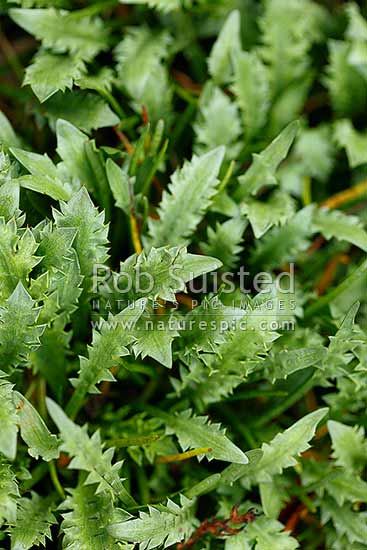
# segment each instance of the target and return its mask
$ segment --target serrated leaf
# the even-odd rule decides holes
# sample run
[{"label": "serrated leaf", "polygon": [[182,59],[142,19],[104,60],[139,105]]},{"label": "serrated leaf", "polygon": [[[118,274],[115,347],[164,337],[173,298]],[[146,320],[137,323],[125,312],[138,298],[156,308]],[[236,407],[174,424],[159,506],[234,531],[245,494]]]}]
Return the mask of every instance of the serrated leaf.
[{"label": "serrated leaf", "polygon": [[196,145],[194,150],[198,153],[205,153],[221,145],[226,146],[226,156],[233,159],[238,153],[241,146],[240,140],[241,132],[241,128],[239,114],[237,107],[230,99],[220,88],[212,86],[208,86],[204,90],[200,98],[199,109],[199,115],[195,124],[194,129],[196,136]]},{"label": "serrated leaf", "polygon": [[309,245],[309,240],[313,232],[312,225],[313,205],[310,205],[300,210],[281,227],[274,227],[264,236],[262,240],[257,241],[257,245],[252,256],[252,261],[264,268],[269,269],[280,266],[284,263],[290,261],[294,261],[298,254],[306,249]]},{"label": "serrated leaf", "polygon": [[78,230],[73,245],[77,253],[82,275],[88,279],[84,279],[84,285],[93,272],[94,264],[102,264],[106,259],[106,249],[108,228],[104,223],[104,212],[99,212],[92,202],[85,188],[83,186],[78,193],[74,195],[68,203],[60,202],[60,211],[54,210],[53,214],[57,228],[72,228]]},{"label": "serrated leaf", "polygon": [[32,64],[27,67],[24,80],[24,85],[30,85],[40,102],[44,102],[58,91],[64,92],[66,88],[71,89],[75,80],[80,78],[85,69],[84,62],[80,59],[71,57],[52,54],[41,50],[36,54]]},{"label": "serrated leaf", "polygon": [[12,366],[16,366],[24,362],[30,352],[38,347],[39,343],[39,339],[45,327],[37,325],[37,319],[40,311],[34,307],[34,301],[20,282],[7,300],[4,307],[0,308],[0,367],[3,369],[8,369]]},{"label": "serrated leaf", "polygon": [[20,147],[20,140],[16,135],[8,119],[4,113],[0,110],[0,141],[1,145],[7,148],[12,147]]},{"label": "serrated leaf", "polygon": [[102,381],[110,381],[115,379],[109,370],[118,362],[119,357],[128,355],[129,351],[126,346],[135,341],[134,330],[135,324],[141,315],[145,304],[144,300],[137,300],[134,304],[129,306],[114,317],[111,316],[107,321],[101,319],[98,323],[99,333],[95,330],[93,333],[92,345],[88,347],[88,358],[80,355],[80,363],[79,378],[71,380],[77,389],[74,393],[74,400],[80,394],[83,396],[88,393],[97,393],[96,385]]},{"label": "serrated leaf", "polygon": [[220,424],[212,423],[208,422],[208,418],[204,416],[198,416],[192,415],[192,411],[189,409],[181,413],[171,414],[160,412],[159,416],[161,417],[166,425],[168,434],[174,433],[177,437],[183,450],[190,448],[209,448],[212,450],[206,455],[209,460],[214,459],[243,464],[247,464],[248,460],[244,452],[242,451],[226,437],[224,431],[220,428]]},{"label": "serrated leaf", "polygon": [[295,457],[309,448],[310,446],[308,442],[313,438],[318,424],[326,414],[328,409],[324,408],[315,411],[305,416],[299,420],[289,428],[283,432],[278,433],[269,444],[265,442],[262,446],[263,455],[257,466],[255,476],[258,481],[263,482],[270,482],[274,474],[278,474],[282,472],[284,468],[288,468],[297,464]]},{"label": "serrated leaf", "polygon": [[353,126],[350,120],[346,119],[336,121],[334,128],[334,134],[337,142],[340,147],[345,148],[349,163],[351,168],[367,163],[367,133],[358,132]]},{"label": "serrated leaf", "polygon": [[274,519],[270,520],[264,517],[260,517],[250,524],[248,526],[244,532],[244,539],[248,541],[256,540],[256,550],[293,550],[299,547],[298,541],[290,535],[290,533],[284,530],[284,526],[278,521]]},{"label": "serrated leaf", "polygon": [[192,514],[192,506],[194,502],[181,495],[181,507],[169,499],[166,506],[161,505],[159,508],[150,506],[148,508],[148,512],[140,512],[139,518],[133,519],[119,523],[112,524],[108,529],[109,533],[118,540],[137,543],[139,544],[139,550],[152,549],[162,546],[166,548],[189,537],[196,523]]},{"label": "serrated leaf", "polygon": [[345,41],[337,40],[329,40],[329,64],[327,68],[327,75],[325,78],[325,83],[329,91],[333,108],[338,116],[352,116],[356,113],[363,112],[365,101],[365,81],[363,77],[355,67],[349,63],[350,48],[350,44]]},{"label": "serrated leaf", "polygon": [[42,418],[37,411],[26,398],[16,391],[13,391],[13,397],[14,403],[16,407],[17,419],[20,429],[20,435],[27,445],[29,454],[37,460],[40,455],[46,462],[59,457],[59,443],[56,436],[51,434]]},{"label": "serrated leaf", "polygon": [[171,176],[171,181],[168,188],[169,192],[164,191],[161,203],[158,208],[159,220],[148,220],[151,245],[156,247],[168,244],[177,245],[185,244],[198,225],[210,203],[219,182],[217,178],[224,154],[224,147],[220,147],[198,157],[194,155],[191,162],[187,162]]},{"label": "serrated leaf", "polygon": [[295,211],[295,203],[291,196],[281,191],[276,191],[270,196],[266,202],[262,202],[254,199],[249,198],[244,200],[241,205],[241,210],[248,218],[251,224],[254,234],[257,239],[261,237],[274,225],[283,225],[287,220],[291,218]]},{"label": "serrated leaf", "polygon": [[[18,429],[16,412],[13,400],[13,385],[3,378],[3,374],[0,370],[0,422],[1,426],[0,437],[0,453],[11,460],[14,460],[16,455],[17,439],[17,435]],[[0,487],[1,485],[1,477],[0,479]]]},{"label": "serrated leaf", "polygon": [[205,254],[213,256],[219,259],[223,264],[223,270],[232,269],[238,261],[242,248],[241,244],[243,237],[243,233],[246,227],[247,223],[243,218],[237,217],[227,220],[221,224],[217,222],[215,229],[208,227],[207,234],[208,243],[200,243],[201,248]]},{"label": "serrated leaf", "polygon": [[208,64],[209,72],[215,81],[219,84],[225,83],[230,80],[232,72],[231,64],[233,61],[233,54],[237,52],[241,48],[240,35],[240,13],[237,9],[230,13],[223,26],[212,49],[208,59]]},{"label": "serrated leaf", "polygon": [[136,341],[133,345],[133,349],[136,356],[140,355],[143,359],[147,356],[151,357],[163,365],[168,368],[172,368],[172,343],[174,339],[179,336],[179,332],[174,328],[175,324],[172,317],[155,315],[154,312],[151,314],[143,314],[135,326],[134,332]]},{"label": "serrated leaf", "polygon": [[199,276],[221,267],[221,262],[212,257],[187,253],[186,247],[161,247],[159,248],[151,248],[147,254],[144,250],[141,254],[134,254],[121,263],[119,273],[114,274],[116,279],[114,285],[117,289],[121,299],[132,300],[143,297],[148,298],[159,298],[173,302],[177,301],[175,294],[186,290],[186,283]]},{"label": "serrated leaf", "polygon": [[16,513],[17,501],[19,497],[19,492],[15,475],[9,463],[1,457],[0,460],[0,528],[2,527],[5,521],[10,524],[16,522]]},{"label": "serrated leaf", "polygon": [[349,426],[333,420],[329,420],[327,425],[330,436],[332,440],[333,456],[337,464],[349,471],[361,472],[367,461],[367,445],[363,427],[353,426]]},{"label": "serrated leaf", "polygon": [[357,216],[350,216],[336,210],[319,209],[314,213],[313,220],[313,224],[316,230],[321,232],[327,239],[334,237],[340,240],[345,240],[351,243],[365,251],[367,251],[367,233],[363,228]]},{"label": "serrated leaf", "polygon": [[64,550],[117,550],[118,547],[112,537],[108,534],[107,527],[113,517],[114,511],[111,500],[107,493],[95,493],[95,487],[80,484],[74,489],[69,489],[69,494],[60,507],[64,511],[61,529],[64,534],[62,546]]},{"label": "serrated leaf", "polygon": [[247,141],[251,140],[265,126],[269,103],[269,87],[266,69],[256,52],[239,52],[235,58],[235,67],[234,82],[232,87],[242,112],[245,133]]},{"label": "serrated leaf", "polygon": [[114,452],[114,448],[109,448],[105,450],[98,430],[90,438],[87,432],[87,426],[80,427],[69,419],[63,411],[55,402],[48,398],[46,398],[47,407],[51,417],[59,429],[63,442],[60,449],[71,455],[73,459],[70,463],[69,468],[87,471],[88,475],[84,483],[87,485],[94,484],[98,484],[97,493],[104,492],[108,492],[111,498],[119,498],[125,506],[134,506],[135,502],[124,487],[118,473],[123,463],[119,462],[112,464],[112,460]]},{"label": "serrated leaf", "polygon": [[254,154],[252,164],[244,174],[238,178],[239,186],[236,191],[236,198],[239,200],[251,195],[255,195],[261,187],[271,185],[277,185],[276,173],[278,166],[285,158],[296,136],[299,126],[298,121],[294,121],[287,126],[260,154]]},{"label": "serrated leaf", "polygon": [[167,49],[172,39],[167,32],[154,33],[145,26],[139,27],[130,27],[123,41],[118,44],[115,50],[115,57],[117,61],[117,71],[121,85],[133,97],[135,101],[140,101],[148,83],[151,74],[157,70],[161,62],[167,55]]},{"label": "serrated leaf", "polygon": [[31,174],[17,178],[16,181],[20,186],[48,195],[57,200],[68,200],[71,195],[71,189],[67,182],[61,182],[56,168],[47,155],[41,155],[16,148],[11,148],[10,151],[16,158]]},{"label": "serrated leaf", "polygon": [[119,123],[119,118],[111,109],[105,100],[99,96],[93,93],[84,91],[71,91],[67,90],[63,93],[59,91],[44,103],[45,110],[52,123],[56,123],[58,119],[63,119],[70,122],[78,128],[87,132],[91,132],[91,130],[115,125]]},{"label": "serrated leaf", "polygon": [[106,165],[106,171],[109,184],[117,207],[123,210],[128,216],[130,212],[130,201],[129,182],[129,178],[126,172],[119,167],[112,159],[108,159]]},{"label": "serrated leaf", "polygon": [[11,544],[11,550],[28,550],[40,544],[45,545],[46,539],[51,539],[51,533],[50,526],[57,522],[53,513],[56,507],[51,497],[41,497],[32,491],[31,498],[22,498],[18,501],[17,520],[15,526],[11,528],[10,532]]},{"label": "serrated leaf", "polygon": [[108,48],[108,34],[106,29],[102,24],[102,20],[98,18],[91,19],[87,17],[81,17],[76,16],[77,12],[72,13],[62,10],[57,10],[53,8],[43,9],[24,9],[14,8],[9,11],[11,17],[16,23],[38,39],[41,40],[44,46],[53,50],[54,52],[61,53],[68,51],[73,54],[77,54],[81,59],[90,60],[98,53]]},{"label": "serrated leaf", "polygon": [[358,512],[352,510],[349,504],[340,507],[332,498],[324,498],[322,502],[321,511],[321,521],[323,526],[331,519],[339,537],[345,535],[350,543],[359,542],[364,544],[367,537],[367,524],[366,520],[367,516],[366,512]]}]

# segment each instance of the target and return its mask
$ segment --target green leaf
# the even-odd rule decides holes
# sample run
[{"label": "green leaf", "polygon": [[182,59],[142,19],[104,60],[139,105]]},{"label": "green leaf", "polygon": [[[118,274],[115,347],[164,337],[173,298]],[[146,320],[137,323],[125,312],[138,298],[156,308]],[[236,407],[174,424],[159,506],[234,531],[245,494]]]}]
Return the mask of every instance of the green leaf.
[{"label": "green leaf", "polygon": [[121,86],[128,92],[135,101],[140,101],[148,83],[151,74],[158,70],[161,62],[168,54],[168,47],[172,39],[167,32],[154,33],[145,26],[128,28],[127,34],[123,40],[117,46],[115,50],[115,56],[117,63],[117,72]]},{"label": "green leaf", "polygon": [[367,233],[363,228],[358,217],[347,215],[337,210],[323,209],[316,210],[313,217],[313,224],[316,230],[321,232],[327,239],[334,237],[340,240],[345,240],[351,243],[365,251],[367,251]]},{"label": "green leaf", "polygon": [[60,212],[54,209],[53,214],[57,228],[71,228],[78,230],[73,245],[77,254],[80,266],[81,274],[85,277],[84,282],[85,288],[90,282],[90,278],[93,272],[94,265],[104,263],[107,257],[106,250],[108,228],[104,223],[104,212],[99,212],[92,202],[85,188],[83,186],[78,193],[74,195],[68,203],[60,202]]},{"label": "green leaf", "polygon": [[349,63],[350,48],[350,44],[344,41],[336,40],[329,40],[329,64],[327,68],[327,74],[325,78],[325,83],[329,91],[333,108],[338,116],[353,116],[354,114],[363,112],[366,98],[365,85],[365,80],[355,67]]},{"label": "green leaf", "polygon": [[345,148],[349,163],[351,168],[367,163],[367,133],[358,132],[353,126],[350,120],[344,119],[336,122],[334,126],[334,133],[335,139],[340,147]]},{"label": "green leaf", "polygon": [[20,282],[7,300],[4,307],[0,308],[0,367],[3,369],[8,369],[12,366],[17,366],[25,361],[29,353],[38,347],[40,342],[39,339],[44,329],[42,325],[37,325],[37,320],[40,310],[34,307],[34,301]]},{"label": "green leaf", "polygon": [[265,203],[254,199],[249,198],[244,200],[241,205],[241,211],[248,217],[256,238],[259,239],[274,225],[283,225],[291,218],[295,211],[295,202],[288,194],[281,191],[275,191]]},{"label": "green leaf", "polygon": [[152,549],[160,546],[169,547],[189,537],[192,532],[196,522],[193,516],[193,501],[192,501],[181,495],[180,500],[180,506],[169,499],[166,506],[161,505],[158,507],[148,506],[148,512],[140,512],[139,517],[125,521],[113,524],[108,529],[109,533],[115,538],[122,541],[133,542],[139,544],[139,550],[143,550],[148,548]]},{"label": "green leaf", "polygon": [[282,266],[283,263],[294,260],[300,252],[304,251],[309,245],[309,239],[312,233],[313,204],[300,210],[282,226],[273,228],[268,232],[262,240],[258,241],[252,257],[252,261],[266,269]]},{"label": "green leaf", "polygon": [[204,90],[200,98],[199,107],[199,115],[194,125],[194,129],[196,136],[196,142],[195,151],[200,154],[205,153],[221,145],[226,146],[226,154],[228,158],[234,158],[238,153],[241,146],[240,140],[241,132],[241,128],[238,110],[236,106],[230,99],[220,88],[208,85]]},{"label": "green leaf", "polygon": [[56,403],[50,399],[46,398],[47,407],[51,417],[59,429],[61,437],[63,441],[60,450],[64,451],[73,457],[68,468],[88,471],[88,475],[84,483],[87,485],[98,483],[97,493],[103,492],[107,492],[110,497],[120,499],[125,506],[134,506],[135,502],[124,487],[118,473],[123,462],[112,463],[114,451],[112,447],[105,450],[99,432],[94,432],[93,436],[89,437],[87,431],[87,426],[80,427],[70,420]]},{"label": "green leaf", "polygon": [[135,324],[141,315],[145,304],[144,300],[138,300],[132,306],[130,305],[114,317],[111,316],[106,322],[102,319],[98,322],[99,332],[95,330],[93,333],[92,345],[88,347],[88,358],[80,356],[80,363],[79,378],[71,380],[77,391],[83,394],[90,393],[99,393],[95,385],[103,381],[113,381],[114,378],[110,370],[116,363],[120,357],[128,355],[130,351],[125,347],[136,340],[133,332]]},{"label": "green leaf", "polygon": [[349,504],[340,507],[332,498],[324,498],[322,502],[321,511],[321,521],[324,526],[328,521],[332,521],[339,537],[345,535],[350,543],[359,542],[364,544],[367,537],[367,533],[366,512],[358,512],[352,510]]},{"label": "green leaf", "polygon": [[7,181],[0,186],[0,217],[4,217],[5,221],[9,221],[11,218],[16,217],[19,211],[19,200],[20,196],[19,187],[14,179],[9,181]]},{"label": "green leaf", "polygon": [[1,457],[0,458],[0,529],[5,522],[10,523],[15,523],[16,519],[16,515],[17,501],[19,497],[19,492],[15,476],[13,472],[10,464]]},{"label": "green leaf", "polygon": [[[0,453],[11,460],[15,459],[16,455],[18,426],[17,425],[17,417],[13,399],[13,385],[3,378],[3,374],[0,370],[0,421],[1,425],[0,440]],[[0,521],[1,519],[1,498],[0,501]],[[0,488],[2,483],[0,476]],[[2,464],[0,457],[0,463]]]},{"label": "green leaf", "polygon": [[121,263],[119,273],[114,274],[115,278],[114,286],[117,290],[120,299],[133,300],[143,297],[155,299],[159,298],[176,303],[175,293],[186,291],[186,283],[201,275],[221,267],[221,261],[211,257],[187,253],[186,247],[161,247],[159,248],[151,248],[148,253],[134,254]]},{"label": "green leaf", "polygon": [[[167,433],[176,435],[184,452],[190,448],[209,448],[212,450],[205,456],[210,460],[214,459],[243,464],[247,464],[248,460],[244,452],[242,451],[227,438],[223,429],[220,428],[220,424],[208,422],[208,417],[191,415],[193,410],[189,409],[181,413],[171,414],[160,412],[158,416],[162,418],[166,426]],[[198,456],[199,460],[203,457]]]},{"label": "green leaf", "polygon": [[276,96],[280,91],[285,89],[292,83],[302,78],[306,73],[310,64],[309,53],[312,43],[319,38],[320,31],[319,27],[322,20],[329,16],[316,3],[305,0],[266,0],[264,11],[259,21],[262,45],[259,52],[268,68],[273,95]]},{"label": "green leaf", "polygon": [[325,181],[329,177],[335,161],[335,147],[332,140],[331,129],[328,125],[321,125],[314,128],[306,128],[302,129],[296,141],[294,149],[294,156],[297,166],[301,165],[300,167],[303,174],[321,181]]},{"label": "green leaf", "polygon": [[[280,473],[285,469],[297,464],[296,456],[310,448],[309,441],[313,438],[318,424],[325,416],[328,410],[327,408],[323,408],[310,413],[299,420],[283,432],[278,433],[269,443],[263,443],[262,447],[263,455],[256,468],[254,477],[261,482],[271,482],[273,476]],[[246,480],[254,483],[254,478]]]},{"label": "green leaf", "polygon": [[169,192],[165,190],[158,210],[159,220],[148,219],[149,232],[151,239],[150,244],[156,247],[168,244],[173,245],[180,245],[185,244],[198,225],[210,204],[219,182],[217,178],[224,154],[224,147],[220,147],[199,157],[194,155],[191,162],[186,162],[181,169],[177,169],[171,177],[171,181],[168,187]]},{"label": "green leaf", "polygon": [[167,319],[166,315],[161,316],[153,314],[143,314],[140,318],[135,327],[134,333],[137,341],[133,344],[133,349],[136,356],[140,355],[143,359],[147,356],[151,357],[163,365],[168,368],[172,368],[172,343],[173,339],[179,336],[179,332],[175,329],[171,327],[170,323],[174,320],[171,316]]},{"label": "green leaf", "polygon": [[0,111],[0,144],[6,148],[13,147],[20,147],[20,140],[16,135],[8,119],[2,111]]},{"label": "green leaf", "polygon": [[10,532],[11,544],[11,550],[28,550],[40,544],[44,546],[46,543],[46,539],[51,539],[51,532],[50,527],[57,522],[52,512],[56,508],[51,497],[41,497],[32,491],[31,498],[22,498],[18,501],[17,520],[15,526],[11,528]]},{"label": "green leaf", "polygon": [[45,194],[57,200],[68,200],[71,195],[71,190],[69,185],[61,181],[56,168],[47,155],[41,155],[16,148],[11,148],[10,151],[16,158],[31,174],[17,178],[16,181],[21,186],[37,192]]},{"label": "green leaf", "polygon": [[235,68],[234,83],[232,87],[242,112],[245,134],[248,142],[265,126],[269,105],[269,87],[266,69],[256,52],[241,52],[235,56]]},{"label": "green leaf", "polygon": [[80,78],[85,69],[84,62],[80,59],[71,57],[52,54],[41,50],[36,55],[32,64],[27,67],[24,80],[24,85],[30,85],[33,91],[41,103],[45,101],[58,91],[64,92],[66,88],[71,89],[75,80]]},{"label": "green leaf", "polygon": [[57,10],[53,8],[43,9],[22,9],[14,8],[9,11],[10,16],[16,23],[39,40],[41,40],[44,47],[52,49],[56,53],[70,52],[85,60],[90,60],[101,51],[108,49],[108,34],[106,29],[99,18],[78,17],[76,12],[71,13],[66,11]]},{"label": "green leaf", "polygon": [[339,506],[342,506],[346,501],[354,503],[367,501],[367,483],[352,473],[349,473],[341,469],[335,470],[321,482],[320,493],[324,493],[324,489],[335,499]]},{"label": "green leaf", "polygon": [[231,78],[233,70],[231,66],[233,62],[233,55],[241,48],[240,33],[240,13],[237,9],[230,13],[223,26],[212,49],[208,59],[208,66],[210,75],[211,75],[216,83],[221,84],[228,82]]},{"label": "green leaf", "polygon": [[366,441],[363,427],[353,426],[349,426],[333,420],[329,420],[327,425],[330,436],[332,440],[333,456],[337,464],[344,468],[347,472],[351,471],[358,472],[362,471],[367,462],[367,443]]},{"label": "green leaf", "polygon": [[69,494],[59,509],[67,511],[62,514],[63,518],[61,529],[64,534],[62,546],[64,550],[117,550],[118,547],[113,539],[107,532],[107,526],[112,520],[114,511],[111,500],[108,493],[95,493],[95,486],[87,486],[80,484],[74,489],[69,489]]},{"label": "green leaf", "polygon": [[239,185],[236,191],[236,198],[239,200],[251,195],[255,195],[263,186],[275,185],[278,183],[276,177],[276,171],[279,165],[285,158],[296,136],[299,126],[298,121],[294,121],[287,126],[271,143],[268,147],[259,154],[254,154],[252,164],[245,174],[238,177]]},{"label": "green leaf", "polygon": [[82,91],[72,91],[66,90],[64,93],[58,92],[45,102],[44,106],[47,115],[50,119],[52,123],[56,123],[58,119],[63,119],[71,123],[82,130],[89,132],[94,129],[105,127],[113,126],[119,123],[119,118],[111,109],[104,99],[93,93]]},{"label": "green leaf", "polygon": [[[281,523],[274,519],[270,520],[264,517],[260,517],[253,522],[249,524],[245,530],[242,538],[246,541],[256,541],[256,550],[293,550],[299,547],[299,544],[295,538],[291,537],[289,532],[284,531],[284,527]],[[229,550],[226,546],[224,550]]]},{"label": "green leaf", "polygon": [[59,454],[58,448],[59,444],[56,436],[51,434],[42,418],[36,410],[27,399],[18,392],[14,390],[13,397],[17,412],[17,419],[20,429],[20,435],[27,445],[29,454],[37,460],[40,456],[46,461],[58,458]]},{"label": "green leaf", "polygon": [[109,184],[117,207],[124,211],[126,215],[130,215],[130,201],[129,182],[129,178],[126,172],[119,167],[112,159],[108,159],[106,165],[106,171]]},{"label": "green leaf", "polygon": [[217,222],[215,229],[208,227],[207,234],[208,243],[200,243],[201,250],[207,255],[213,256],[219,259],[223,264],[223,270],[227,270],[233,268],[238,261],[240,253],[244,249],[240,245],[243,238],[243,233],[247,224],[245,220],[238,217],[227,220],[221,224]]}]

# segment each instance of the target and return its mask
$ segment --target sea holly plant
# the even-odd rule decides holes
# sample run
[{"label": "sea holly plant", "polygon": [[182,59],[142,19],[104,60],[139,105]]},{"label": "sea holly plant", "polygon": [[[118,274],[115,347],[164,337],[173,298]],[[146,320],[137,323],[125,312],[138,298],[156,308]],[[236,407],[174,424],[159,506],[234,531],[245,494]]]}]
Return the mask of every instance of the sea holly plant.
[{"label": "sea holly plant", "polygon": [[367,463],[366,415],[367,335],[367,11],[363,2],[296,0],[219,0],[110,0],[102,2],[55,0],[4,0],[0,7],[4,21],[0,35],[1,92],[0,111],[0,547],[5,550],[52,549],[86,550],[171,548],[177,550],[366,549]]}]

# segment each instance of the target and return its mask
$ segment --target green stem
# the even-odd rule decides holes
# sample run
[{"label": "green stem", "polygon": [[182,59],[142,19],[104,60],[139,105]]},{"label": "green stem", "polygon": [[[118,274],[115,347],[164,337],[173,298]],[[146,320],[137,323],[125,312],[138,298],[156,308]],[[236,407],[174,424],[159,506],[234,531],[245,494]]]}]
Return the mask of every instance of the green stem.
[{"label": "green stem", "polygon": [[63,488],[60,482],[58,477],[56,465],[54,461],[50,461],[49,464],[49,470],[51,479],[54,486],[58,494],[62,500],[65,500],[65,493]]},{"label": "green stem", "polygon": [[304,319],[310,318],[323,309],[331,302],[337,298],[341,294],[346,291],[354,285],[360,278],[363,274],[367,275],[367,259],[360,264],[358,268],[342,281],[338,286],[334,288],[325,295],[317,299],[317,301],[308,306],[305,310],[304,315]]},{"label": "green stem", "polygon": [[167,149],[168,145],[168,138],[164,143],[158,155],[157,155],[150,171],[146,178],[141,191],[143,195],[147,195],[149,191],[151,183],[154,177],[157,170],[163,159]]},{"label": "green stem", "polygon": [[103,1],[94,3],[84,8],[71,12],[70,13],[70,17],[77,18],[91,17],[100,13],[108,9],[113,7],[119,3],[118,0],[105,0]]},{"label": "green stem", "polygon": [[97,89],[98,93],[107,100],[111,107],[115,112],[121,120],[126,117],[126,115],[122,108],[119,104],[115,98],[108,90],[102,89]]},{"label": "green stem", "polygon": [[309,391],[313,387],[315,383],[314,376],[314,370],[309,375],[292,394],[289,395],[289,397],[280,402],[276,405],[267,411],[256,420],[252,424],[252,426],[257,428],[263,426],[274,418],[281,415],[284,412],[303,397],[303,395]]}]

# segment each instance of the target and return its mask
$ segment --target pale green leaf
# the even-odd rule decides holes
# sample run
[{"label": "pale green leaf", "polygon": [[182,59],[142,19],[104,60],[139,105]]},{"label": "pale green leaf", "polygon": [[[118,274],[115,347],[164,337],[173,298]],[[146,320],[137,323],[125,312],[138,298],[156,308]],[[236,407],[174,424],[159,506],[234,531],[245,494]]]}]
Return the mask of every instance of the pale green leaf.
[{"label": "pale green leaf", "polygon": [[27,445],[29,454],[36,459],[40,456],[46,461],[58,458],[59,454],[58,448],[59,444],[56,436],[51,434],[42,418],[37,411],[27,399],[18,392],[14,390],[13,397],[17,412],[17,419],[20,429],[20,435]]},{"label": "pale green leaf", "polygon": [[164,191],[162,199],[158,208],[159,220],[148,219],[151,246],[174,245],[180,245],[185,244],[200,222],[214,195],[219,182],[217,178],[225,151],[224,147],[220,147],[201,156],[193,156],[191,162],[186,162],[181,169],[177,169],[171,177],[168,191]]},{"label": "pale green leaf", "polygon": [[277,185],[276,172],[278,167],[285,158],[296,136],[299,125],[298,121],[294,121],[287,126],[260,154],[253,155],[253,161],[251,165],[245,173],[239,177],[239,186],[236,192],[236,198],[240,200],[247,196],[254,195],[264,186]]},{"label": "pale green leaf", "polygon": [[242,112],[245,134],[248,141],[258,134],[265,124],[269,105],[269,87],[266,69],[256,52],[241,52],[235,56],[235,66],[234,83],[232,87]]},{"label": "pale green leaf", "polygon": [[98,52],[108,49],[108,33],[102,22],[99,18],[78,17],[76,12],[71,13],[64,10],[57,10],[53,8],[43,9],[24,9],[14,8],[9,11],[11,17],[16,23],[39,40],[42,40],[43,45],[57,53],[62,53],[68,51],[73,54],[77,54],[81,58],[88,60],[92,59]]},{"label": "pale green leaf", "polygon": [[335,138],[339,146],[345,149],[348,159],[351,168],[367,163],[367,133],[358,132],[353,126],[351,121],[347,119],[336,121],[334,128],[334,132]]},{"label": "pale green leaf", "polygon": [[229,81],[233,71],[232,67],[233,59],[233,55],[241,48],[240,35],[240,13],[237,9],[230,13],[223,26],[212,49],[208,59],[209,72],[215,81],[219,84],[225,83]]},{"label": "pale green leaf", "polygon": [[132,542],[139,544],[139,550],[152,549],[162,546],[165,548],[173,545],[189,537],[196,523],[193,517],[193,501],[192,501],[181,495],[180,506],[169,499],[166,506],[161,505],[158,507],[148,506],[148,512],[140,512],[139,517],[122,522],[113,524],[108,528],[109,533],[118,540]]},{"label": "pale green leaf", "polygon": [[63,56],[49,53],[41,50],[36,54],[32,64],[27,67],[24,80],[24,84],[30,85],[33,91],[41,103],[45,101],[58,91],[64,92],[66,88],[71,89],[75,80],[80,78],[85,68],[83,60],[69,56]]},{"label": "pale green leaf", "polygon": [[208,422],[208,418],[204,416],[198,416],[192,415],[192,411],[189,409],[181,413],[171,414],[160,412],[159,415],[163,420],[167,429],[167,433],[176,435],[184,451],[190,448],[209,448],[212,450],[205,456],[210,460],[214,459],[243,464],[247,464],[248,460],[244,452],[231,442],[225,434],[224,430],[220,428],[220,424]]}]

